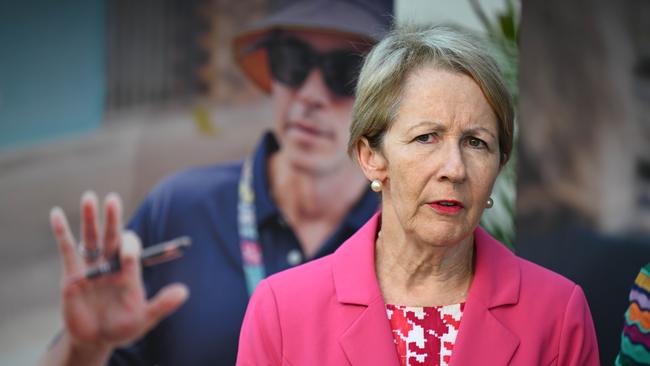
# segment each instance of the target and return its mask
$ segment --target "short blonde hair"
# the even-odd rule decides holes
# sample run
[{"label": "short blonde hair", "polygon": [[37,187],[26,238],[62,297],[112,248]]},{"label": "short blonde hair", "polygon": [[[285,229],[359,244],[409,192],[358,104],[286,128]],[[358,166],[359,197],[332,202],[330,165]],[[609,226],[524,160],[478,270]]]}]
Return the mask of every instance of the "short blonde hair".
[{"label": "short blonde hair", "polygon": [[477,38],[461,31],[447,26],[406,25],[395,29],[373,48],[366,58],[358,80],[347,152],[352,155],[355,148],[363,137],[367,138],[372,149],[380,149],[384,134],[395,119],[399,108],[405,81],[410,72],[422,66],[429,65],[445,70],[462,73],[472,78],[480,87],[498,119],[498,134],[502,165],[506,163],[512,151],[514,115],[512,99],[495,61]]}]

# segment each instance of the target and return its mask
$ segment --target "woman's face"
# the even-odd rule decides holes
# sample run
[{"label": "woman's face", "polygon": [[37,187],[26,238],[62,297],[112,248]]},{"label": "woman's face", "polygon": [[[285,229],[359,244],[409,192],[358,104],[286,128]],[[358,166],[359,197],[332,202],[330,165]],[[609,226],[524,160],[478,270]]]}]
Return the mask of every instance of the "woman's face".
[{"label": "woman's face", "polygon": [[384,184],[383,197],[384,213],[395,217],[407,235],[415,235],[418,240],[438,245],[450,245],[469,237],[477,226],[500,168],[500,155],[498,139],[497,118],[478,85],[468,76],[427,66],[413,71],[407,78],[396,120],[386,133],[380,154],[375,154],[381,168],[378,172]]}]

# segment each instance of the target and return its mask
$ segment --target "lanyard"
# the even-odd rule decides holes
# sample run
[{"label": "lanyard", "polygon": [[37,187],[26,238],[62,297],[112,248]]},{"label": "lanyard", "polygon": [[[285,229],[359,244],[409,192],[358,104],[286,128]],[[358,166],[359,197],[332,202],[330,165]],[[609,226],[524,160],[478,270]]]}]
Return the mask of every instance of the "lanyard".
[{"label": "lanyard", "polygon": [[252,159],[248,158],[244,162],[238,188],[238,229],[243,265],[243,269],[246,281],[249,297],[251,296],[255,288],[265,276],[265,269],[263,261],[262,249],[259,241],[255,211],[255,197],[253,187],[252,164]]}]

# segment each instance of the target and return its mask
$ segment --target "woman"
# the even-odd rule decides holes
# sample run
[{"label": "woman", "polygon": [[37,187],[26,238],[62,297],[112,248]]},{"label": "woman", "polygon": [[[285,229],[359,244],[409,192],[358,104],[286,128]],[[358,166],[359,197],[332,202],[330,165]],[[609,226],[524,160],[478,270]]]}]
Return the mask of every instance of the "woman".
[{"label": "woman", "polygon": [[238,365],[316,365],[598,365],[598,349],[589,309],[580,287],[561,276],[519,258],[477,226],[483,210],[492,206],[490,193],[498,173],[508,159],[512,148],[513,114],[512,103],[493,61],[473,38],[445,27],[397,29],[378,44],[368,56],[359,79],[348,148],[377,192],[381,192],[381,210],[332,255],[309,264],[273,276],[261,283],[249,304],[240,339]]}]

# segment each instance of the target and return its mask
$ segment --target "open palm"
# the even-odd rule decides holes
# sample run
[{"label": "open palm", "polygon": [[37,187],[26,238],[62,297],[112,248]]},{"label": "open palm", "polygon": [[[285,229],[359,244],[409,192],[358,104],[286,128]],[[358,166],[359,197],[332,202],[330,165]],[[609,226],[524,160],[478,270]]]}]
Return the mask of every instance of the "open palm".
[{"label": "open palm", "polygon": [[[81,252],[77,247],[62,209],[54,208],[51,213],[51,224],[63,262],[62,288],[61,293],[64,322],[67,333],[73,343],[107,349],[111,349],[138,339],[165,317],[179,307],[186,300],[188,293],[186,287],[179,284],[170,285],[164,288],[151,300],[147,300],[141,276],[140,256],[141,246],[138,238],[134,233],[122,231],[121,206],[119,196],[110,193],[105,200],[103,232],[101,236],[98,215],[98,203],[94,193],[88,192],[81,199]],[[99,263],[111,259],[119,255],[121,271],[98,278],[88,279],[83,275]],[[78,252],[87,254],[81,256]]]}]

